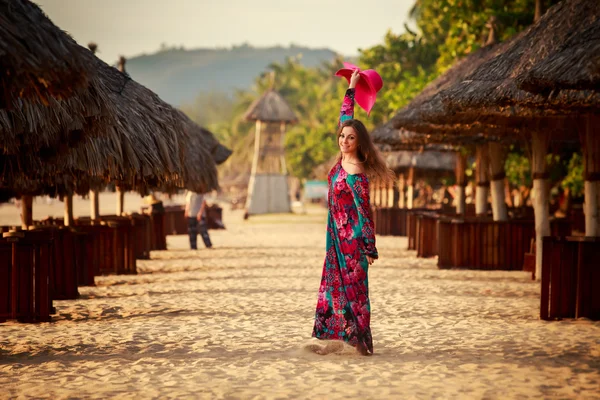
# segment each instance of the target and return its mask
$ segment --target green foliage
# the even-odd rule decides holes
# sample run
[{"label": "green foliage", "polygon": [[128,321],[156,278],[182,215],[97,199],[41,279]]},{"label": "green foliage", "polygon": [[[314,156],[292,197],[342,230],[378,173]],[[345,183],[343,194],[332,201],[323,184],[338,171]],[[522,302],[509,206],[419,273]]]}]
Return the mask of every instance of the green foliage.
[{"label": "green foliage", "polygon": [[569,189],[572,198],[581,198],[584,194],[584,179],[583,175],[584,171],[583,158],[580,153],[573,153],[573,154],[567,165],[567,174],[561,183],[561,187],[565,189]]},{"label": "green foliage", "polygon": [[531,187],[532,183],[530,163],[529,158],[521,153],[513,151],[507,155],[505,163],[505,170],[506,176],[510,184],[517,187],[523,186],[527,187]]},{"label": "green foliage", "polygon": [[[423,43],[436,49],[439,56],[437,63],[438,72],[442,72],[454,63],[456,59],[468,54],[482,46],[486,42],[489,31],[487,24],[491,17],[496,18],[496,27],[499,40],[504,41],[525,28],[533,22],[535,6],[535,0],[416,0],[412,10],[411,15],[423,37]],[[560,0],[548,0],[544,2],[547,7],[555,4]]]}]

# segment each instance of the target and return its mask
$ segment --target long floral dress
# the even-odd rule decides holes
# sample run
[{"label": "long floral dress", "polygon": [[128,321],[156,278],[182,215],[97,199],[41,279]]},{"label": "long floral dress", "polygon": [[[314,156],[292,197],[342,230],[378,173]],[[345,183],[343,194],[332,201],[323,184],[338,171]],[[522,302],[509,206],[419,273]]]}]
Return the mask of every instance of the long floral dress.
[{"label": "long floral dress", "polygon": [[[331,170],[328,175],[328,215],[326,245],[326,254],[318,297],[315,320],[312,336],[320,339],[343,340],[354,346],[372,353],[373,347],[370,326],[370,305],[368,289],[368,262],[365,255],[378,259],[369,196],[369,183],[365,173],[349,174],[343,169],[340,160]],[[354,104],[354,89],[348,89],[343,102],[338,125],[347,120],[353,118]]]}]

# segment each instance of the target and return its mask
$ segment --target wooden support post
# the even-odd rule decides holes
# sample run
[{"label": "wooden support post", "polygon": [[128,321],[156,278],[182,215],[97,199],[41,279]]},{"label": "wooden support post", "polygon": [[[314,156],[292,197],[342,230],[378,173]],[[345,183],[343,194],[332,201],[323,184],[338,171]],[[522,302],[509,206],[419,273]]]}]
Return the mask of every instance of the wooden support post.
[{"label": "wooden support post", "polygon": [[28,195],[22,195],[21,198],[21,213],[22,229],[28,229],[29,226],[33,225],[32,210],[33,197]]},{"label": "wooden support post", "polygon": [[398,207],[402,209],[405,208],[406,204],[405,183],[405,177],[403,173],[402,172],[399,176],[398,184],[399,198],[398,203]]},{"label": "wooden support post", "polygon": [[457,154],[455,171],[456,177],[456,213],[460,215],[464,215],[466,211],[466,197],[465,193],[466,181],[466,177],[465,173],[467,160],[466,159],[466,155],[459,152]]},{"label": "wooden support post", "polygon": [[388,201],[387,185],[386,183],[382,181],[380,185],[381,189],[381,207],[387,208],[388,206],[387,199]]},{"label": "wooden support post", "polygon": [[533,189],[532,198],[534,210],[536,239],[536,280],[540,280],[542,275],[542,266],[543,236],[550,236],[549,211],[548,195],[549,193],[549,183],[546,159],[549,138],[547,134],[535,130],[532,134],[532,167]]},{"label": "wooden support post", "polygon": [[100,216],[99,209],[99,191],[97,190],[90,190],[89,192],[90,206],[90,212],[91,220],[97,221],[98,220]]},{"label": "wooden support post", "polygon": [[489,142],[488,147],[489,163],[491,180],[492,210],[494,221],[508,221],[508,212],[505,197],[505,188],[504,181],[506,176],[504,166],[506,154],[506,148],[499,143]]},{"label": "wooden support post", "polygon": [[380,207],[382,205],[381,198],[381,192],[382,194],[381,185],[381,181],[377,179],[374,183],[375,183],[375,205],[376,207]]},{"label": "wooden support post", "polygon": [[593,237],[600,236],[599,200],[600,190],[600,132],[597,127],[600,122],[600,117],[596,116],[586,116],[585,123],[580,132],[580,136],[584,158],[584,171],[585,181],[584,185],[585,195],[584,203],[585,223],[585,235]]},{"label": "wooden support post", "polygon": [[392,182],[387,181],[387,197],[386,206],[389,208],[395,208],[394,200],[395,196],[395,192],[393,182]]},{"label": "wooden support post", "polygon": [[118,185],[117,188],[117,197],[116,210],[116,214],[117,216],[121,216],[124,212],[124,192]]},{"label": "wooden support post", "polygon": [[281,169],[279,170],[283,175],[287,175],[287,168],[285,158],[285,151],[284,153],[285,145],[285,140],[286,122],[281,122],[280,127],[280,137],[281,141],[280,143],[282,151],[281,150],[280,159]]},{"label": "wooden support post", "polygon": [[[117,191],[117,195],[116,214],[117,216],[121,216],[124,212],[124,191],[118,186],[116,187]],[[118,70],[122,72],[122,73],[126,73],[126,69],[125,67],[126,61],[127,61],[125,57],[121,56],[119,57],[118,66]]]},{"label": "wooden support post", "polygon": [[414,167],[410,167],[409,169],[407,183],[407,197],[406,208],[408,209],[412,209],[413,207],[414,188],[415,172]]},{"label": "wooden support post", "polygon": [[476,177],[476,201],[475,205],[476,211],[476,215],[483,215],[487,214],[488,206],[489,183],[488,178],[489,163],[488,148],[486,144],[479,144],[476,148],[476,169],[475,173]]},{"label": "wooden support post", "polygon": [[254,151],[249,182],[248,186],[246,203],[245,207],[247,212],[250,208],[255,180],[256,180],[256,176],[260,154],[261,121],[257,119],[255,127]]},{"label": "wooden support post", "polygon": [[73,226],[74,224],[73,209],[73,196],[74,195],[70,194],[69,195],[65,195],[63,198],[64,204],[64,225],[67,226]]}]

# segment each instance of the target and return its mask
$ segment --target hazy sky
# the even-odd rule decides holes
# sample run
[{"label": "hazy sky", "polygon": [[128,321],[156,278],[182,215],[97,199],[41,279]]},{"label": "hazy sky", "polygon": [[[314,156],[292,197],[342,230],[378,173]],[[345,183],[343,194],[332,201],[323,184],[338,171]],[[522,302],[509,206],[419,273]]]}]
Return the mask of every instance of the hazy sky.
[{"label": "hazy sky", "polygon": [[85,45],[90,41],[98,43],[100,52],[98,56],[108,63],[114,63],[119,55],[131,57],[142,53],[153,53],[164,43],[190,49],[202,47],[229,47],[247,42],[255,46],[287,45],[291,43],[317,48],[327,47],[344,55],[357,55],[357,48],[366,48],[382,42],[388,28],[397,33],[403,32],[408,12],[415,0],[196,0],[35,0],[55,24],[72,35],[80,44]]}]

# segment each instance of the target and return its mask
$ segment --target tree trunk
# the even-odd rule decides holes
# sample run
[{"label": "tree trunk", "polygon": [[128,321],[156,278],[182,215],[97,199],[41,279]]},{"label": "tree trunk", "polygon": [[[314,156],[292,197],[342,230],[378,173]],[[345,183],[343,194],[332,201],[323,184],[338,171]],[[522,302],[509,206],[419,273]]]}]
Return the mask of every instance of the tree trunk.
[{"label": "tree trunk", "polygon": [[407,202],[406,206],[408,210],[413,208],[414,186],[414,178],[415,172],[413,167],[410,167],[409,170],[407,184]]},{"label": "tree trunk", "polygon": [[97,221],[98,220],[100,215],[99,212],[99,191],[95,190],[90,190],[89,192],[90,204],[90,212],[91,220]]},{"label": "tree trunk", "polygon": [[489,164],[491,180],[492,210],[494,221],[508,221],[508,212],[505,199],[504,181],[505,177],[504,165],[506,152],[505,147],[498,143],[488,143]]},{"label": "tree trunk", "polygon": [[457,153],[457,158],[455,170],[456,178],[456,213],[460,215],[464,215],[466,210],[466,198],[465,193],[466,181],[466,177],[465,173],[466,169],[466,155],[460,153]]},{"label": "tree trunk", "polygon": [[489,159],[486,144],[482,144],[476,146],[476,172],[475,170],[476,178],[476,202],[475,200],[476,215],[483,215],[487,214],[488,206],[489,183],[488,179]]},{"label": "tree trunk", "polygon": [[281,154],[280,155],[280,165],[281,169],[278,172],[284,175],[288,175],[287,168],[285,157],[285,153],[282,149],[285,149],[285,142],[286,124],[285,122],[281,122],[280,127],[280,146],[282,150]]},{"label": "tree trunk", "polygon": [[64,205],[64,225],[67,226],[73,226],[74,224],[73,209],[73,195],[66,195],[63,197]]},{"label": "tree trunk", "polygon": [[535,221],[536,243],[536,280],[540,280],[542,275],[543,237],[550,235],[549,212],[548,194],[549,184],[546,158],[548,143],[548,137],[542,133],[535,131],[532,135],[532,166],[533,188],[533,202]]},{"label": "tree trunk", "polygon": [[33,224],[32,212],[32,208],[33,196],[23,195],[21,198],[21,213],[22,229],[26,229]]},{"label": "tree trunk", "polygon": [[536,0],[535,3],[534,23],[538,21],[540,19],[544,12],[543,0]]}]

